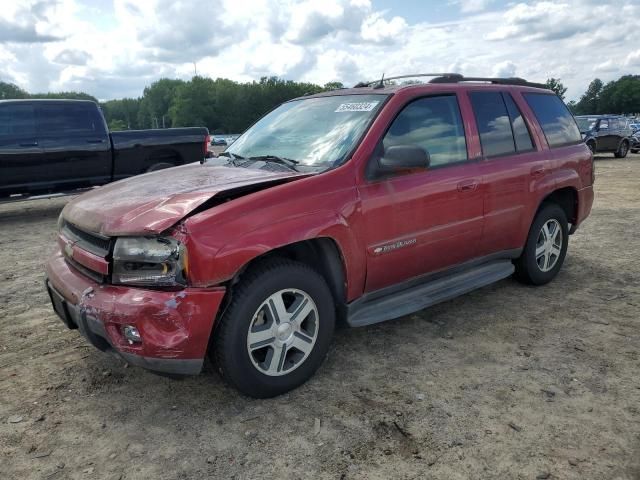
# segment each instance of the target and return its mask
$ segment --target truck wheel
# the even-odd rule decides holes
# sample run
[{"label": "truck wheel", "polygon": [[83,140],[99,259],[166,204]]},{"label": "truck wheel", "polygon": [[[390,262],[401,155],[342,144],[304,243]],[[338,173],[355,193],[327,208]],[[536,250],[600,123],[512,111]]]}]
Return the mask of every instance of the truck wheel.
[{"label": "truck wheel", "polygon": [[544,205],[536,216],[531,227],[522,255],[515,261],[516,277],[524,283],[535,285],[542,285],[548,283],[558,274],[566,255],[568,244],[568,228],[566,215],[563,209],[556,204],[549,203]]},{"label": "truck wheel", "polygon": [[238,285],[231,293],[231,302],[221,319],[213,340],[213,360],[224,379],[244,394],[257,398],[268,398],[284,393],[300,385],[310,378],[322,363],[328,351],[335,324],[335,309],[332,295],[323,277],[307,265],[285,259],[275,259],[253,268],[242,276]]},{"label": "truck wheel", "polygon": [[620,145],[617,151],[613,153],[616,158],[624,158],[627,156],[629,149],[629,144],[625,139]]},{"label": "truck wheel", "polygon": [[159,162],[152,165],[148,168],[147,167],[146,173],[155,171],[168,168],[174,167],[175,165],[171,163],[165,162]]}]

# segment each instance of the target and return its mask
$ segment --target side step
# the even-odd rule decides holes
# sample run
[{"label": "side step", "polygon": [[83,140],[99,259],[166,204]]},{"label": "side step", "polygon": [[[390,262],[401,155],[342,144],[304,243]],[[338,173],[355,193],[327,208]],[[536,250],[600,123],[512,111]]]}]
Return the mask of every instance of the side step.
[{"label": "side step", "polygon": [[483,287],[510,276],[514,271],[514,266],[510,260],[499,260],[474,267],[413,286],[403,290],[376,298],[368,299],[364,297],[348,306],[347,323],[352,327],[365,326],[401,317],[415,312],[444,301],[449,300],[476,289]]}]

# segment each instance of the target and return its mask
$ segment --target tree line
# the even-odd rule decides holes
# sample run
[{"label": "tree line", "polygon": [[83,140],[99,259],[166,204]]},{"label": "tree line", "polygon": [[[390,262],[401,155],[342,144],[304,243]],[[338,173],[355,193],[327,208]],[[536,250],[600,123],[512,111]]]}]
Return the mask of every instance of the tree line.
[{"label": "tree line", "polygon": [[[163,78],[145,88],[141,97],[112,100],[100,103],[110,129],[114,130],[193,126],[207,126],[210,132],[217,134],[241,132],[272,108],[287,100],[300,96],[343,87],[340,82],[331,82],[324,85],[286,80],[275,77],[264,77],[257,81],[243,83],[221,78],[213,79],[195,75],[190,81]],[[599,79],[594,79],[578,101],[572,101],[567,104],[574,114],[627,114],[640,112],[640,75],[627,75],[605,84]],[[15,85],[0,81],[0,99],[25,98],[63,98],[92,100],[99,103],[95,97],[83,92],[29,93]],[[546,83],[547,87],[554,90],[563,100],[567,90],[559,78],[549,78]]]}]

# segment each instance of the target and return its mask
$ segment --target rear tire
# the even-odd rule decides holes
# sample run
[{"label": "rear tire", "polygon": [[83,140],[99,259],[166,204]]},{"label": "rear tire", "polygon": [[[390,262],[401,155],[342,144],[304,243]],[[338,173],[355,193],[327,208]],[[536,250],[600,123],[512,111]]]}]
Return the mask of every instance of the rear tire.
[{"label": "rear tire", "polygon": [[566,215],[563,209],[554,203],[548,203],[543,205],[533,221],[524,249],[520,257],[515,261],[516,273],[516,278],[522,282],[533,285],[543,285],[553,280],[561,268],[566,255],[568,244],[568,227]]},{"label": "rear tire", "polygon": [[622,141],[617,151],[613,153],[616,158],[624,158],[627,156],[629,149],[629,143],[625,140],[626,141]]},{"label": "rear tire", "polygon": [[285,259],[274,259],[254,267],[241,276],[239,283],[231,293],[231,302],[221,319],[213,339],[213,360],[223,378],[234,387],[246,395],[257,398],[267,398],[282,394],[297,387],[309,379],[321,365],[328,351],[335,326],[335,309],[333,297],[323,277],[305,264]]}]

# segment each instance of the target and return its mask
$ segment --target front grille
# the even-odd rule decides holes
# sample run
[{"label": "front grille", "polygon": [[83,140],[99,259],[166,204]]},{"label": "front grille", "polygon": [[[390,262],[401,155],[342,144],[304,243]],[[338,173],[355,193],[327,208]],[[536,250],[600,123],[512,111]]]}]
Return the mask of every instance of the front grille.
[{"label": "front grille", "polygon": [[111,239],[94,233],[87,232],[64,220],[61,230],[62,235],[74,242],[76,242],[79,247],[101,257],[107,257],[110,251],[111,245]]}]

